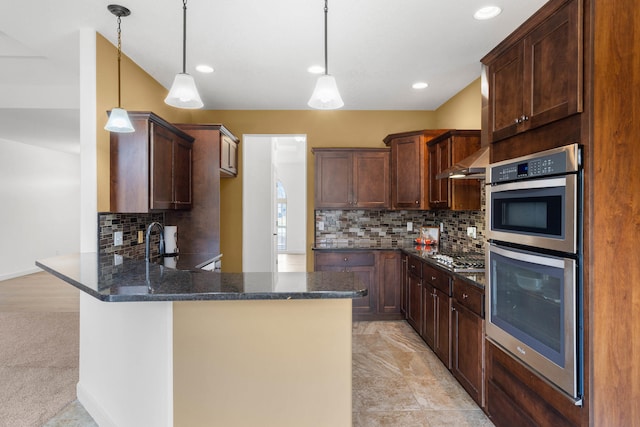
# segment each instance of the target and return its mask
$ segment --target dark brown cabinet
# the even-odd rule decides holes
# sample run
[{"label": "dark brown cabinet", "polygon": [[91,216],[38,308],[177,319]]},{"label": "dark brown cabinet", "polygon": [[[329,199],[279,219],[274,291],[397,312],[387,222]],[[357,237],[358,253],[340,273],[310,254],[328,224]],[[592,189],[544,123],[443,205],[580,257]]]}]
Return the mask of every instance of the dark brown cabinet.
[{"label": "dark brown cabinet", "polygon": [[487,79],[489,83],[488,94],[489,107],[488,120],[489,139],[494,142],[569,116],[582,111],[582,41],[581,2],[575,0],[569,2],[535,25],[524,37],[517,39],[509,38],[481,60],[486,67]]},{"label": "dark brown cabinet", "polygon": [[453,130],[432,139],[428,142],[429,162],[429,171],[428,175],[429,187],[429,207],[434,208],[442,208],[456,210],[479,210],[481,205],[481,182],[474,179],[437,179],[436,175],[447,169],[480,149],[480,131],[474,130]]},{"label": "dark brown cabinet", "polygon": [[429,208],[428,168],[429,168],[426,142],[438,135],[442,134],[445,130],[424,130],[420,131],[391,134],[384,138],[384,143],[391,148],[391,205],[393,209],[402,209],[425,210]]},{"label": "dark brown cabinet", "polygon": [[220,176],[223,178],[227,178],[236,177],[238,173],[238,148],[239,140],[221,125],[211,125],[214,126],[218,126],[220,134]]},{"label": "dark brown cabinet", "polygon": [[407,299],[406,318],[408,323],[422,336],[423,322],[422,314],[423,306],[422,275],[422,263],[418,258],[412,257],[408,257],[407,289]]},{"label": "dark brown cabinet", "polygon": [[422,335],[425,342],[429,345],[449,370],[451,366],[451,343],[450,330],[451,294],[451,280],[448,274],[427,264],[423,264],[423,322]]},{"label": "dark brown cabinet", "polygon": [[389,149],[335,149],[313,148],[313,152],[315,156],[315,208],[340,209],[372,209],[382,209],[390,207],[390,198]]},{"label": "dark brown cabinet", "polygon": [[354,320],[398,320],[403,318],[401,311],[401,290],[402,270],[401,255],[399,251],[391,250],[385,251],[347,250],[316,250],[314,255],[315,261],[315,271],[343,271],[356,273],[368,289],[368,295],[362,298],[355,298],[352,303]]},{"label": "dark brown cabinet", "polygon": [[112,212],[129,213],[142,213],[154,210],[171,210],[190,209],[192,204],[192,151],[193,137],[182,131],[151,112],[128,112],[135,130],[133,133],[110,133],[110,208]]},{"label": "dark brown cabinet", "polygon": [[452,360],[451,369],[454,376],[481,408],[484,404],[484,292],[478,288],[459,279],[453,279],[453,293],[451,326],[452,348]]},{"label": "dark brown cabinet", "polygon": [[399,251],[381,251],[377,253],[377,260],[376,265],[378,269],[378,302],[377,313],[396,315],[400,318],[402,299],[401,282],[402,278],[401,257]]},{"label": "dark brown cabinet", "polygon": [[360,279],[369,293],[364,297],[353,299],[352,305],[354,318],[360,315],[370,315],[376,313],[377,305],[375,255],[373,252],[350,251],[339,251],[335,252],[323,251],[317,251],[315,254],[315,271],[333,271],[354,272]]},{"label": "dark brown cabinet", "polygon": [[409,256],[402,252],[401,259],[401,299],[400,310],[402,315],[406,318],[407,309],[408,291],[408,260]]}]

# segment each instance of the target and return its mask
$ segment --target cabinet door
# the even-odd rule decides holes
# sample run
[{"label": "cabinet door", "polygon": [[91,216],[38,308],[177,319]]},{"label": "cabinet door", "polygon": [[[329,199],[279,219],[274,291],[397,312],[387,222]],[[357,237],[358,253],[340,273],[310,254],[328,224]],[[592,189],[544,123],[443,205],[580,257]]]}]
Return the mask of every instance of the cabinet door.
[{"label": "cabinet door", "polygon": [[527,129],[537,127],[582,111],[582,58],[580,37],[579,2],[572,1],[534,29],[524,41],[525,57],[524,104],[527,119],[524,123]]},{"label": "cabinet door", "polygon": [[330,152],[319,152],[315,154],[315,208],[347,208],[351,206],[352,170],[352,153],[345,151],[334,151]]},{"label": "cabinet door", "polygon": [[401,313],[401,261],[399,252],[379,252],[377,265],[379,270],[378,291],[378,313]]},{"label": "cabinet door", "polygon": [[401,258],[401,298],[400,307],[401,313],[405,315],[406,320],[407,310],[408,288],[409,277],[408,272],[408,255],[402,253]]},{"label": "cabinet door", "polygon": [[389,152],[368,152],[364,151],[360,152],[357,151],[353,153],[353,198],[352,202],[355,206],[365,208],[388,208],[390,204],[390,177]]},{"label": "cabinet door", "polygon": [[429,203],[431,207],[438,208],[446,208],[450,206],[449,199],[449,191],[450,179],[436,179],[436,175],[448,168],[452,165],[451,158],[451,138],[446,139],[428,147],[429,151]]},{"label": "cabinet door", "polygon": [[437,319],[436,314],[437,314],[436,309],[435,289],[429,282],[425,281],[423,284],[423,317],[422,338],[431,349],[435,351],[436,339],[436,323]]},{"label": "cabinet door", "polygon": [[367,296],[360,298],[354,298],[352,304],[353,314],[373,314],[376,310],[376,300],[375,277],[375,266],[355,266],[353,267],[347,267],[346,271],[352,271],[357,275],[364,284],[368,292]]},{"label": "cabinet door", "polygon": [[423,297],[422,292],[422,283],[420,278],[413,274],[408,274],[408,290],[407,313],[407,322],[422,336],[422,301]]},{"label": "cabinet door", "polygon": [[186,141],[180,137],[176,137],[173,154],[174,156],[173,162],[174,184],[174,196],[173,200],[175,209],[190,209],[192,205],[192,143]]},{"label": "cabinet door", "polygon": [[237,143],[226,135],[221,135],[220,148],[221,146],[220,161],[221,176],[226,177],[233,177],[237,176]]},{"label": "cabinet door", "polygon": [[173,150],[175,135],[165,128],[154,123],[151,123],[151,168],[150,193],[151,197],[150,204],[150,209],[171,209],[173,206]]},{"label": "cabinet door", "polygon": [[484,327],[483,319],[454,300],[452,306],[452,319],[451,324],[452,328],[452,373],[469,394],[481,407],[484,406],[483,395],[483,386],[484,382],[482,364],[484,357],[484,349],[483,345]]},{"label": "cabinet door", "polygon": [[489,65],[489,75],[490,123],[491,140],[495,141],[517,133],[518,119],[523,115],[524,93],[523,80],[524,48],[523,43],[519,42],[501,55]]},{"label": "cabinet door", "polygon": [[424,190],[423,189],[423,152],[426,148],[425,146],[422,151],[420,146],[422,139],[420,136],[401,138],[392,141],[392,192],[392,204],[394,208],[415,209],[423,209]]},{"label": "cabinet door", "polygon": [[451,340],[450,329],[451,307],[451,298],[447,295],[435,288],[434,298],[435,314],[435,319],[436,323],[435,327],[436,333],[434,345],[434,351],[449,370],[451,367]]}]

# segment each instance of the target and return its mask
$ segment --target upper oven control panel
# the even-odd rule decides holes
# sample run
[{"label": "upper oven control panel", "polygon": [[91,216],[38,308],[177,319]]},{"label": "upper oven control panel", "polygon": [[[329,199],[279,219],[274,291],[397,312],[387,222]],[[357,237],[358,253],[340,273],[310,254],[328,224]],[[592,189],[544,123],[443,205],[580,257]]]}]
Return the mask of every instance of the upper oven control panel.
[{"label": "upper oven control panel", "polygon": [[496,163],[490,165],[489,183],[494,183],[510,181],[576,172],[579,167],[579,149],[578,144],[573,144],[568,146],[557,148],[518,158]]}]

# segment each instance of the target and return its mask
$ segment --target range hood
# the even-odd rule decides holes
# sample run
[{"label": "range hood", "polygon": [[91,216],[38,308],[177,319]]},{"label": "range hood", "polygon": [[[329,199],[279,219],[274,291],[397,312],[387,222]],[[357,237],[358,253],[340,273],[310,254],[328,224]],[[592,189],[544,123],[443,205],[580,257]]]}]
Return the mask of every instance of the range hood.
[{"label": "range hood", "polygon": [[485,179],[485,171],[489,163],[489,146],[482,147],[477,151],[449,168],[436,175],[436,179],[454,178],[455,179]]}]

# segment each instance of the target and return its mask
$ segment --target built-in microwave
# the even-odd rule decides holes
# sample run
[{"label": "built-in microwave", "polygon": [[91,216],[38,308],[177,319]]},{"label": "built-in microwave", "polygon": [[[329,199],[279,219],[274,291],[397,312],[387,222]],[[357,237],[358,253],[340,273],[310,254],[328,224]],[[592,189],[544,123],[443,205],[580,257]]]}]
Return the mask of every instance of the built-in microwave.
[{"label": "built-in microwave", "polygon": [[490,165],[486,194],[487,198],[487,237],[491,240],[569,253],[577,253],[579,243],[580,199],[581,183],[579,179],[580,165],[580,152],[578,143]]}]

